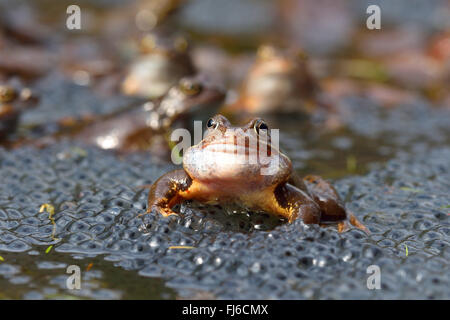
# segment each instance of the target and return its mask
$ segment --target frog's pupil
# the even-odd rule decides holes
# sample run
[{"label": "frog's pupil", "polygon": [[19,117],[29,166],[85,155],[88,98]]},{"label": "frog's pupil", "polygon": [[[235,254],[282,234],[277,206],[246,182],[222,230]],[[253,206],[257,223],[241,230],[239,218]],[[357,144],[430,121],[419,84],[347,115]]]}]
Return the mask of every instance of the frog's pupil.
[{"label": "frog's pupil", "polygon": [[213,126],[214,122],[213,119],[209,119],[207,123],[207,127],[209,128]]},{"label": "frog's pupil", "polygon": [[259,129],[266,130],[268,129],[268,127],[265,123],[261,123],[259,126]]}]

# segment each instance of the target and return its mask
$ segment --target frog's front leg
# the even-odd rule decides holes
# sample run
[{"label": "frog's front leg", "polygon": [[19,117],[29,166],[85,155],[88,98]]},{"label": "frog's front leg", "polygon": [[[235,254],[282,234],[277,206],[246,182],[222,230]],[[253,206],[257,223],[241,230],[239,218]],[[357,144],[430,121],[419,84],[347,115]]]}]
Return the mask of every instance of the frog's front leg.
[{"label": "frog's front leg", "polygon": [[172,207],[184,200],[183,194],[188,190],[192,183],[192,180],[184,170],[180,169],[166,173],[153,183],[150,189],[148,197],[147,213],[149,213],[153,210],[160,213],[165,217],[172,215],[177,215],[177,213],[172,210]]},{"label": "frog's front leg", "polygon": [[[344,204],[335,188],[328,182],[319,176],[310,175],[303,178],[303,180],[309,194],[315,202],[319,205],[321,212],[321,223],[334,222],[338,222],[338,231],[343,232],[349,229],[349,226],[347,222],[347,212]],[[364,231],[368,234],[370,233],[368,229],[352,214],[349,214],[349,220],[350,224]]]}]

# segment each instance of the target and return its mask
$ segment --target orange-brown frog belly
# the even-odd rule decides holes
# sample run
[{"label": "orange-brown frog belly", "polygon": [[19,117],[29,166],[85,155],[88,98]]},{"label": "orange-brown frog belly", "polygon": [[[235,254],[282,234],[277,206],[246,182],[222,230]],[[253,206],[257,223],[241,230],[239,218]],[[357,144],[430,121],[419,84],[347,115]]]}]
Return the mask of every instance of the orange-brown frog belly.
[{"label": "orange-brown frog belly", "polygon": [[273,188],[263,189],[258,188],[257,183],[253,188],[249,188],[249,184],[245,184],[245,186],[233,183],[230,181],[223,180],[211,182],[194,180],[188,190],[182,192],[182,196],[186,199],[193,199],[204,203],[208,203],[212,204],[217,203],[234,203],[232,202],[240,203],[250,208],[255,208],[260,207],[259,204],[266,203],[268,200],[273,198]]}]

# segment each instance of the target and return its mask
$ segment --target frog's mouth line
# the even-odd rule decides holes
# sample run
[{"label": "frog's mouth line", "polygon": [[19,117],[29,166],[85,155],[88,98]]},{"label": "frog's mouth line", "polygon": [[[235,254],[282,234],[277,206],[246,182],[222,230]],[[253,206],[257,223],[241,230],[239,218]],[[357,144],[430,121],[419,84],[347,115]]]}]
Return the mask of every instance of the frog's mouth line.
[{"label": "frog's mouth line", "polygon": [[[213,160],[217,160],[221,155],[225,156],[233,155],[236,163],[239,163],[239,159],[255,159],[263,164],[268,163],[276,158],[280,156],[278,150],[269,147],[267,144],[263,145],[252,146],[235,144],[223,143],[213,143],[202,147],[202,152],[204,159]],[[244,161],[245,164],[249,161]],[[225,159],[219,159],[220,161]]]},{"label": "frog's mouth line", "polygon": [[217,152],[226,152],[228,153],[231,149],[233,152],[238,149],[245,148],[245,150],[252,151],[256,150],[256,152],[267,150],[268,155],[273,153],[276,154],[280,151],[271,144],[267,142],[269,140],[261,139],[257,139],[257,143],[250,143],[247,139],[243,140],[239,140],[242,143],[238,143],[238,139],[234,137],[233,141],[225,139],[221,140],[217,140],[210,142],[200,142],[199,147],[203,150],[205,150],[211,146],[220,146],[217,148]]}]

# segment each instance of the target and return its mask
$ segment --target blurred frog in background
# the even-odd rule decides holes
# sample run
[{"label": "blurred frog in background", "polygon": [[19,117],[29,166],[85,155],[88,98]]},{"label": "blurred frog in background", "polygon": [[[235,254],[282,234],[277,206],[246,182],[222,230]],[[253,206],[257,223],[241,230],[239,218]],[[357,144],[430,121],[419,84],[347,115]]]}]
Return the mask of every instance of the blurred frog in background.
[{"label": "blurred frog in background", "polygon": [[247,74],[239,91],[239,95],[236,101],[230,105],[226,106],[224,110],[232,112],[236,112],[241,111],[252,114],[299,113],[311,114],[317,107],[317,98],[320,91],[318,83],[310,72],[306,55],[302,50],[284,49],[270,45],[263,45],[258,49],[256,59],[254,63]]},{"label": "blurred frog in background", "polygon": [[9,136],[15,132],[17,128],[21,114],[25,109],[35,105],[37,98],[35,94],[28,88],[6,83],[1,83],[0,86],[0,142],[4,141]]},{"label": "blurred frog in background", "polygon": [[179,37],[164,37],[155,33],[149,33],[141,39],[139,50],[141,54],[131,65],[125,78],[122,84],[122,90],[124,94],[129,95],[139,96],[152,99],[159,98],[166,94],[169,89],[174,85],[183,77],[192,75],[196,72],[188,52],[188,44],[185,38]]},{"label": "blurred frog in background", "polygon": [[163,98],[149,101],[138,107],[127,110],[92,123],[75,134],[75,138],[89,144],[93,144],[103,149],[113,149],[121,151],[129,151],[150,150],[153,155],[164,159],[170,152],[168,135],[172,129],[178,127],[189,128],[190,124],[195,120],[207,119],[211,113],[217,111],[225,96],[225,90],[220,86],[208,82],[205,77],[198,75],[194,77],[183,77],[176,85],[172,86]]},{"label": "blurred frog in background", "polygon": [[246,76],[238,92],[236,100],[225,105],[220,111],[234,121],[241,122],[249,121],[253,116],[263,116],[273,127],[280,127],[287,121],[296,122],[305,120],[315,124],[321,124],[321,128],[328,130],[334,130],[342,125],[335,104],[331,98],[322,90],[321,85],[311,71],[309,59],[303,51],[298,49],[277,47],[272,45],[262,45],[257,51],[257,57]]}]

